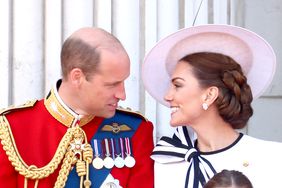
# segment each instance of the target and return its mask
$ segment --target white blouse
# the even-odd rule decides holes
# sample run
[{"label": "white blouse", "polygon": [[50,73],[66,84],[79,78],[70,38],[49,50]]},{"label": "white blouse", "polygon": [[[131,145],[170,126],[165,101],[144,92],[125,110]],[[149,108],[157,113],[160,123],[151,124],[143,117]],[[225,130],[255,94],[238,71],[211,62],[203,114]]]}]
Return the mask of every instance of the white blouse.
[{"label": "white blouse", "polygon": [[[224,169],[241,171],[243,173],[249,178],[255,188],[277,188],[282,187],[282,174],[280,171],[282,168],[282,143],[260,140],[240,133],[239,138],[234,143],[227,147],[218,151],[210,152],[200,153],[201,157],[208,160],[217,173]],[[170,162],[170,156],[156,155],[152,155],[152,157],[155,161],[155,188],[185,188],[185,182],[188,169],[191,163],[183,160],[176,162]],[[190,182],[187,187],[192,188]],[[165,162],[167,157],[169,163]],[[178,135],[182,141],[184,139]],[[193,169],[191,172],[193,178]]]}]

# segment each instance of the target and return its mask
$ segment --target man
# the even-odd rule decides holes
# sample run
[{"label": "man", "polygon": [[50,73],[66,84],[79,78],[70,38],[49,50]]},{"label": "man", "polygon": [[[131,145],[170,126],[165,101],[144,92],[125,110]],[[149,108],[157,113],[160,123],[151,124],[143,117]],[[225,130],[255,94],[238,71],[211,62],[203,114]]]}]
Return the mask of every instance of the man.
[{"label": "man", "polygon": [[62,78],[43,100],[31,101],[21,106],[8,108],[0,113],[0,137],[2,145],[0,149],[0,187],[14,188],[31,187],[45,188],[54,187],[126,187],[142,188],[153,187],[153,163],[150,157],[153,146],[152,132],[153,128],[152,124],[139,114],[124,110],[117,109],[119,100],[126,100],[124,82],[130,72],[130,60],[121,43],[112,35],[101,29],[95,28],[82,28],[71,35],[63,45],[61,55]]}]

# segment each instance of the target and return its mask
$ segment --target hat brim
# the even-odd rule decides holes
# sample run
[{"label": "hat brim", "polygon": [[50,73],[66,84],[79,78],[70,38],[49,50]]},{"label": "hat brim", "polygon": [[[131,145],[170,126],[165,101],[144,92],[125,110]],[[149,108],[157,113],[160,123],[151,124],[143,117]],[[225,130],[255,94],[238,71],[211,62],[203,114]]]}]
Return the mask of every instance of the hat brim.
[{"label": "hat brim", "polygon": [[164,96],[168,89],[170,82],[170,74],[179,60],[186,55],[198,52],[209,52],[220,53],[231,57],[240,64],[248,80],[248,84],[250,85],[254,99],[259,97],[265,91],[272,81],[276,68],[276,56],[271,46],[261,37],[255,33],[246,29],[237,26],[208,24],[209,25],[201,25],[188,28],[182,29],[172,34],[158,42],[148,53],[145,58],[142,67],[142,77],[145,88],[149,94],[162,104],[166,106],[170,105],[164,100]]}]

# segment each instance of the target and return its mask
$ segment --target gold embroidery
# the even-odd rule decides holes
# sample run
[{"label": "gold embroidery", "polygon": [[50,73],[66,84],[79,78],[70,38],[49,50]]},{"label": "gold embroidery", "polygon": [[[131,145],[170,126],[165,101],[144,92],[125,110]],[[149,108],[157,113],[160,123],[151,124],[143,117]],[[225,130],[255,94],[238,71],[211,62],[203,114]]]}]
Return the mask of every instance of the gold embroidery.
[{"label": "gold embroidery", "polygon": [[[65,109],[64,107],[59,101],[56,97],[55,93],[54,92],[52,88],[50,95],[46,98],[45,97],[44,104],[45,106],[51,115],[60,122],[66,126],[69,127],[73,124],[76,119],[69,111],[71,110],[69,109]],[[80,119],[79,127],[80,126],[82,126],[90,122],[94,117],[95,116],[91,115],[89,116],[85,116]]]}]

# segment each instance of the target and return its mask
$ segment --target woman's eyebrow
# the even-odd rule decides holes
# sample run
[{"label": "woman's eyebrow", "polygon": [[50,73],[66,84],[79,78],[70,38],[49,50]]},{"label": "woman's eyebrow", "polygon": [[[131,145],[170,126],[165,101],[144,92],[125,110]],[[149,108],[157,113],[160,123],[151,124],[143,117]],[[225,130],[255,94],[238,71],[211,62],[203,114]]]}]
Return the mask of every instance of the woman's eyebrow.
[{"label": "woman's eyebrow", "polygon": [[183,81],[185,81],[183,78],[179,77],[174,77],[176,78],[172,78],[171,81],[172,82],[173,82],[179,79]]}]

